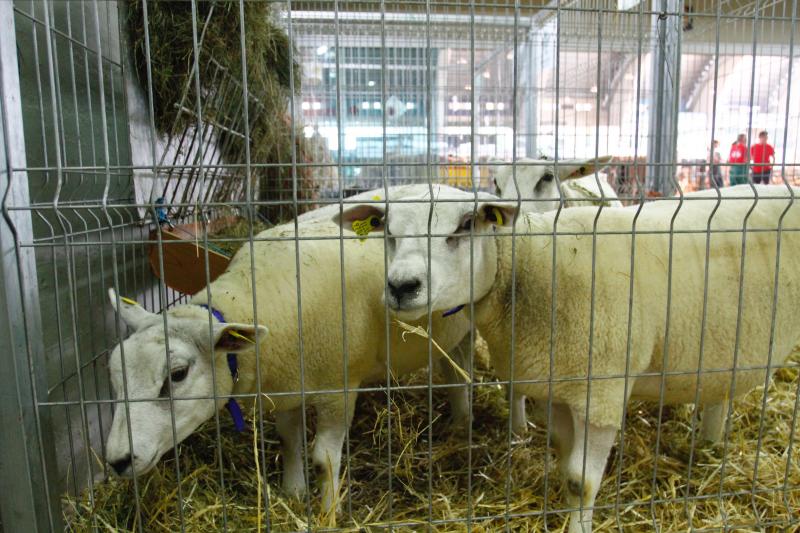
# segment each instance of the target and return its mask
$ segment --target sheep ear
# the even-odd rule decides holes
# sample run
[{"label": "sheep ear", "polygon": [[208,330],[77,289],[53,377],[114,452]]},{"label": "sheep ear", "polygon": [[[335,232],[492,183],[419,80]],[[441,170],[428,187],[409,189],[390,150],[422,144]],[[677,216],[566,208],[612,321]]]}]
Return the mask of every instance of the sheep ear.
[{"label": "sheep ear", "polygon": [[339,225],[344,229],[353,231],[358,235],[365,235],[374,231],[382,231],[384,228],[384,218],[385,212],[382,206],[371,204],[361,204],[346,209],[340,214],[336,214],[332,219],[335,224]]},{"label": "sheep ear", "polygon": [[568,160],[558,164],[559,179],[563,181],[571,179],[575,179],[591,175],[597,172],[601,171],[611,163],[613,156],[607,155],[592,159],[580,160]]},{"label": "sheep ear", "polygon": [[479,211],[481,220],[487,224],[495,226],[512,226],[518,213],[518,206],[505,202],[488,202],[480,205]]},{"label": "sheep ear", "polygon": [[262,325],[254,326],[250,324],[236,323],[227,323],[223,324],[217,324],[214,331],[215,333],[214,350],[218,352],[235,353],[244,351],[256,347],[256,337],[259,342],[266,338],[269,332],[267,327]]},{"label": "sheep ear", "polygon": [[135,331],[140,329],[147,324],[154,315],[143,308],[135,301],[122,296],[118,296],[116,292],[113,288],[109,288],[108,291],[109,298],[112,306],[126,325]]},{"label": "sheep ear", "polygon": [[490,177],[496,178],[503,175],[507,170],[511,168],[511,164],[504,160],[497,158],[492,158],[486,162],[486,167],[489,173]]}]

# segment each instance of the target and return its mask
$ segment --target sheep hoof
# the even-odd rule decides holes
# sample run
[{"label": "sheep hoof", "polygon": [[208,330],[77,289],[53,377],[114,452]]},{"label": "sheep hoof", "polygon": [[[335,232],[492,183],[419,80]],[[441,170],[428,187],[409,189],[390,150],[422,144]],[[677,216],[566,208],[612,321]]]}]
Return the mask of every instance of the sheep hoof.
[{"label": "sheep hoof", "polygon": [[293,499],[300,500],[306,495],[306,487],[304,479],[296,480],[298,479],[292,479],[287,477],[282,484],[282,489],[285,494]]}]

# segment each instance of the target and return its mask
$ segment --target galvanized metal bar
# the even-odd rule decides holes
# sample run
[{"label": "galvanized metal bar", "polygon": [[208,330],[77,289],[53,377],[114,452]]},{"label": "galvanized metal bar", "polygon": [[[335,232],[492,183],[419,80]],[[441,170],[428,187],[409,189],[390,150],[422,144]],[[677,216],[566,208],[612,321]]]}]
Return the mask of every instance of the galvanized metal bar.
[{"label": "galvanized metal bar", "polygon": [[666,196],[671,195],[675,190],[670,178],[666,173],[670,170],[676,155],[677,138],[674,133],[677,127],[677,115],[674,111],[677,107],[680,91],[676,81],[680,66],[680,56],[675,50],[681,34],[679,0],[658,0],[657,4],[659,13],[652,15],[653,30],[658,36],[658,44],[653,53],[651,73],[654,104],[651,105],[648,135],[648,147],[647,152],[650,171],[647,181],[647,187]]},{"label": "galvanized metal bar", "polygon": [[[681,42],[680,21],[677,16],[673,16],[670,27],[677,35],[664,36],[662,49],[662,40],[659,41],[659,49],[670,62],[662,73],[670,79],[664,80],[665,84],[669,82],[677,94],[672,100],[665,99],[664,104],[669,106],[666,112],[673,118],[672,122],[663,126],[670,130],[666,133],[673,143],[671,148],[673,156],[663,168],[661,180],[666,180],[665,186],[670,190],[675,192],[679,199],[678,203],[670,219],[669,230],[667,286],[667,295],[665,325],[665,330],[661,368],[666,368],[669,359],[670,337],[674,334],[670,326],[672,315],[672,301],[675,222],[684,204],[684,194],[676,179],[675,159],[678,128],[677,119],[680,106],[680,81],[681,63],[680,46]],[[662,430],[661,415],[663,411],[666,386],[666,376],[662,373],[659,392],[658,413],[656,424],[656,433],[655,456],[658,457],[661,447],[661,434]],[[651,490],[655,492],[658,476],[658,462],[654,462],[651,483]],[[659,530],[659,523],[654,504],[650,507],[651,517],[655,530]],[[663,30],[666,34],[667,30],[665,26]],[[673,68],[670,73],[669,65]]]},{"label": "galvanized metal bar", "polygon": [[[242,120],[244,137],[245,185],[245,201],[246,217],[248,221],[248,240],[250,256],[251,286],[255,289],[257,285],[255,276],[256,266],[255,260],[254,223],[255,209],[253,205],[254,191],[251,165],[250,136],[250,97],[248,81],[248,61],[246,41],[246,25],[244,0],[239,0],[239,19],[241,65],[242,71],[240,107],[243,115]],[[261,357],[260,350],[256,349],[255,366],[256,377],[255,381],[256,391],[255,403],[260,449],[260,467],[257,474],[266,484],[267,474],[267,465],[264,416]],[[263,491],[264,510],[267,531],[271,530],[270,511],[270,491]],[[253,322],[255,326],[259,323],[257,291],[253,290],[252,295]],[[261,339],[256,328],[254,341],[257,347]],[[265,110],[256,108],[256,113],[261,113]],[[260,524],[261,519],[259,515],[256,522]]]},{"label": "galvanized metal bar", "polygon": [[0,3],[0,118],[2,122],[0,152],[2,163],[0,170],[0,188],[3,192],[3,215],[0,219],[0,250],[4,259],[0,264],[0,297],[7,320],[0,334],[2,349],[7,356],[0,358],[0,395],[3,407],[0,411],[0,447],[6,460],[0,461],[0,513],[5,529],[23,531],[45,531],[62,528],[59,500],[51,485],[57,477],[49,415],[38,407],[39,396],[47,387],[44,374],[33,370],[44,366],[44,346],[36,332],[41,330],[38,287],[29,281],[36,280],[36,264],[33,251],[19,249],[20,240],[33,238],[32,220],[29,212],[9,212],[7,208],[10,204],[23,206],[29,203],[27,174],[13,172],[15,166],[26,164],[25,145],[21,126],[23,121],[16,42],[15,16],[11,2]]}]

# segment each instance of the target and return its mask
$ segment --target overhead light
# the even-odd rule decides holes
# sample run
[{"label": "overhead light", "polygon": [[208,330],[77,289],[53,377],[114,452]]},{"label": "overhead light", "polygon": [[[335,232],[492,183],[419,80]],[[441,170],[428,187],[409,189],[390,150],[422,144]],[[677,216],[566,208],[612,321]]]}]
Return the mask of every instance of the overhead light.
[{"label": "overhead light", "polygon": [[318,102],[316,101],[312,103],[312,109],[315,110],[320,110],[322,106],[321,102]]},{"label": "overhead light", "polygon": [[472,89],[471,85],[465,85],[464,88],[464,90],[469,91],[473,90]]},{"label": "overhead light", "polygon": [[496,109],[500,111],[504,110],[505,108],[505,104],[502,102],[498,102],[496,105]]},{"label": "overhead light", "polygon": [[370,103],[366,101],[363,101],[360,106],[362,110],[369,110],[370,108]]},{"label": "overhead light", "polygon": [[467,64],[467,59],[465,58],[461,58],[458,60],[458,64],[464,65]]},{"label": "overhead light", "polygon": [[303,110],[308,110],[311,108],[311,104],[308,102],[304,101],[303,103],[302,101],[301,108]]},{"label": "overhead light", "polygon": [[382,109],[381,108],[381,103],[377,101],[374,101],[372,105],[373,109],[378,110]]},{"label": "overhead light", "polygon": [[405,107],[407,108],[405,109],[411,110],[415,109],[416,106],[415,103],[411,102],[406,102]]},{"label": "overhead light", "polygon": [[327,45],[322,45],[318,47],[317,47],[316,51],[317,55],[323,55],[328,52],[329,48]]},{"label": "overhead light", "polygon": [[592,103],[576,103],[575,106],[575,111],[578,112],[586,112],[591,111],[592,107]]},{"label": "overhead light", "polygon": [[371,80],[369,80],[367,84],[370,88],[371,87],[375,86],[375,81]]},{"label": "overhead light", "polygon": [[484,78],[489,79],[491,76],[489,71],[488,70],[484,72],[483,75]]},{"label": "overhead light", "polygon": [[506,59],[509,60],[513,60],[514,56],[514,52],[512,51],[511,51],[506,55]]},{"label": "overhead light", "polygon": [[485,105],[486,110],[489,111],[493,111],[495,108],[495,103],[493,102],[487,102]]},{"label": "overhead light", "polygon": [[597,86],[592,86],[589,90],[591,93],[595,94],[599,91],[598,90]]},{"label": "overhead light", "polygon": [[471,102],[452,102],[448,104],[448,108],[452,111],[471,110],[472,108]]}]

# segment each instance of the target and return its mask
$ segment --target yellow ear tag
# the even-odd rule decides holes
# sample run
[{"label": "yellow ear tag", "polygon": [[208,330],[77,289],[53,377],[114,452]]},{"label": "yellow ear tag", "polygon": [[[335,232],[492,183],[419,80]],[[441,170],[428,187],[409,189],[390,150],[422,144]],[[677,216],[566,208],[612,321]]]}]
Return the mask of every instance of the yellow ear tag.
[{"label": "yellow ear tag", "polygon": [[138,301],[137,303],[135,300],[122,296],[120,296],[120,300],[124,303],[130,305],[134,305],[134,306],[138,305]]},{"label": "yellow ear tag", "polygon": [[380,195],[376,195],[372,197],[372,200],[376,201],[380,201],[381,199]]},{"label": "yellow ear tag", "polygon": [[[371,215],[365,219],[361,220],[356,220],[352,222],[352,228],[355,233],[359,236],[364,237],[370,233],[374,228],[379,226],[380,222],[377,216]],[[362,242],[366,239],[361,237],[360,241]]]},{"label": "yellow ear tag", "polygon": [[496,223],[496,224],[501,226],[504,224],[502,214],[499,208],[493,206],[492,211],[495,217]]},{"label": "yellow ear tag", "polygon": [[227,333],[232,336],[246,341],[250,343],[255,344],[254,340],[247,337],[234,330],[228,330]]}]

